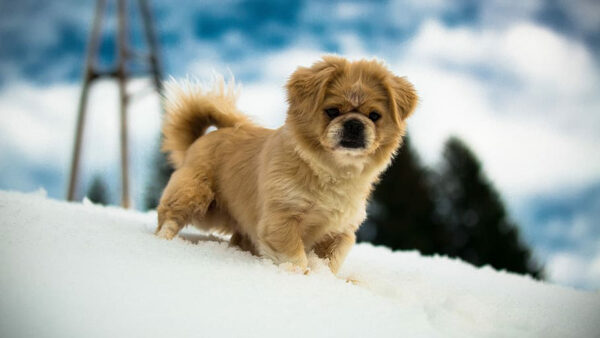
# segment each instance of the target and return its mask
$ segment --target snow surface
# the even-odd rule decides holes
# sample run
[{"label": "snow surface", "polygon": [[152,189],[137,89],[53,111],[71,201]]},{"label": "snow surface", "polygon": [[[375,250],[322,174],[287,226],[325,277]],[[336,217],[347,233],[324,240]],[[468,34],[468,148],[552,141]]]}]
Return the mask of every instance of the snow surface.
[{"label": "snow surface", "polygon": [[600,337],[600,293],[586,292],[540,282],[518,275],[496,271],[488,267],[476,268],[459,260],[436,256],[425,257],[414,251],[398,252],[365,244],[354,246],[338,277],[333,276],[318,258],[311,256],[311,273],[307,275],[289,273],[267,261],[230,247],[221,238],[189,232],[172,241],[161,240],[153,236],[156,213],[143,213],[83,203],[69,203],[47,199],[44,193],[26,194],[0,191],[0,337],[151,337],[156,336],[321,337],[473,337]]}]

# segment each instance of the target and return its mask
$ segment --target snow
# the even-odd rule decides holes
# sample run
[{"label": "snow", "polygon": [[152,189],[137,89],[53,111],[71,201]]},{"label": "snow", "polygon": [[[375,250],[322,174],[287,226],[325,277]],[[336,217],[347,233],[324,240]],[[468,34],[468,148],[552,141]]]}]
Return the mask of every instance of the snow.
[{"label": "snow", "polygon": [[223,239],[189,231],[173,241],[160,240],[153,235],[156,215],[94,205],[89,202],[69,203],[48,199],[43,192],[28,194],[0,191],[0,337],[72,337],[236,336],[253,337],[388,337],[392,336],[427,337],[513,337],[596,337],[600,335],[600,292],[586,292],[536,281],[526,277],[494,270],[488,267],[476,268],[462,261],[439,256],[425,257],[414,251],[398,252],[365,244],[354,246],[338,277],[332,275],[318,258],[311,256],[311,272],[307,275],[290,273],[268,261],[230,247]]}]

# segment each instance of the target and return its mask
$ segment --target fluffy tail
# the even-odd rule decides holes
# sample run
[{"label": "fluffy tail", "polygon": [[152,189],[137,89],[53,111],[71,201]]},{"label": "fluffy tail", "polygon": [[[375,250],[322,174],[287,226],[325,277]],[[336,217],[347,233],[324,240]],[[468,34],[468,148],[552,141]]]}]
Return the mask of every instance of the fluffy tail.
[{"label": "fluffy tail", "polygon": [[162,151],[169,152],[169,160],[177,169],[182,165],[186,151],[193,142],[204,134],[210,126],[221,128],[238,126],[247,122],[247,118],[236,108],[237,96],[233,80],[226,84],[222,77],[216,77],[212,88],[206,89],[199,83],[188,80],[178,81],[172,79],[165,83],[164,105],[166,114],[163,123],[162,132],[163,136]]}]

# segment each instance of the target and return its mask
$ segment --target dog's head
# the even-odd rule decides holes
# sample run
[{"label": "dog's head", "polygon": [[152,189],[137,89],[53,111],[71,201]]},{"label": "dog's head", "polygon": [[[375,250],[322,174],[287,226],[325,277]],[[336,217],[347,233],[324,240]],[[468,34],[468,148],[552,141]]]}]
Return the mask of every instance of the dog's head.
[{"label": "dog's head", "polygon": [[327,56],[308,68],[300,67],[291,76],[287,84],[289,107],[287,123],[292,127],[297,138],[307,147],[333,153],[338,158],[357,160],[375,156],[387,160],[399,145],[405,129],[405,120],[413,111],[417,102],[417,96],[412,85],[406,79],[393,75],[381,62],[364,60],[353,62],[334,56]]}]

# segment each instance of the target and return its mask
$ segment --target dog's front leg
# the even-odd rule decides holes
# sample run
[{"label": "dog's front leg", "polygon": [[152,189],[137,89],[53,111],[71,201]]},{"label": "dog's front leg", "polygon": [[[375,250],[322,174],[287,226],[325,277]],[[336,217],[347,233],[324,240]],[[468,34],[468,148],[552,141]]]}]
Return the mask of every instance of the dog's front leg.
[{"label": "dog's front leg", "polygon": [[294,268],[298,269],[302,272],[306,272],[308,264],[307,258],[301,236],[300,225],[297,219],[292,217],[278,217],[273,215],[269,218],[262,221],[259,227],[259,250],[261,255],[269,258],[277,264],[288,263],[293,264]]},{"label": "dog's front leg", "polygon": [[314,248],[315,253],[320,257],[328,260],[328,264],[332,272],[336,274],[339,270],[349,251],[355,243],[356,239],[354,232],[348,230],[348,232],[331,235],[324,240],[318,243]]}]

